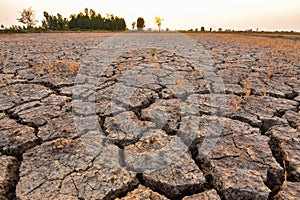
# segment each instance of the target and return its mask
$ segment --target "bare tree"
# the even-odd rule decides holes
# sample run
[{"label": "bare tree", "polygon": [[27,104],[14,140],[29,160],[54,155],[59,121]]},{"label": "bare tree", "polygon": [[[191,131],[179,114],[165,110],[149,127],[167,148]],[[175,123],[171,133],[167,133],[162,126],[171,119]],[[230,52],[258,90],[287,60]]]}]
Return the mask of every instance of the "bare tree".
[{"label": "bare tree", "polygon": [[37,22],[37,20],[35,20],[35,12],[31,7],[27,9],[23,9],[23,11],[21,13],[21,17],[17,19],[20,22],[27,25],[27,29],[31,29]]},{"label": "bare tree", "polygon": [[162,21],[165,19],[163,19],[157,15],[155,17],[155,22],[157,25],[159,29],[159,33],[161,31],[161,27]]},{"label": "bare tree", "polygon": [[135,28],[136,22],[132,22],[132,30],[136,29]]}]

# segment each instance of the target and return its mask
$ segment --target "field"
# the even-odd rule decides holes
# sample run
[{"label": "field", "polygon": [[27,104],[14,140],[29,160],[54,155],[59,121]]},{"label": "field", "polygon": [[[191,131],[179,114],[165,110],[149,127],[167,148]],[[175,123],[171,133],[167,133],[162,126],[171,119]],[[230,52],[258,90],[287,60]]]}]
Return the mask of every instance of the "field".
[{"label": "field", "polygon": [[173,33],[79,33],[2,34],[0,41],[0,199],[181,199],[300,199],[300,38],[296,36],[276,37],[268,35]]}]

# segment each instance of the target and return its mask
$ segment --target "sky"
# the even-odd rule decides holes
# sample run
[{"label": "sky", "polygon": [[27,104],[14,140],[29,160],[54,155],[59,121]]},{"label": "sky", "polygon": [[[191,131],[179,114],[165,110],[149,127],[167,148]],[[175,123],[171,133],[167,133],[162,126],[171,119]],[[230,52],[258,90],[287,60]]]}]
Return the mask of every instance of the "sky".
[{"label": "sky", "polygon": [[126,20],[127,27],[131,29],[132,22],[137,20],[138,17],[143,17],[145,20],[146,29],[151,28],[157,28],[153,16],[158,15],[163,18],[162,27],[164,29],[168,28],[172,30],[184,30],[205,27],[205,29],[213,28],[213,30],[217,30],[218,28],[240,30],[255,29],[270,31],[280,30],[289,31],[300,31],[300,0],[171,0],[78,0],[0,0],[0,23],[7,27],[14,25],[21,25],[17,20],[22,10],[31,7],[36,12],[36,18],[39,22],[40,26],[43,18],[43,12],[46,11],[53,16],[59,13],[64,17],[68,18],[72,14],[77,14],[86,8],[91,8],[103,16],[107,14],[113,14]]}]

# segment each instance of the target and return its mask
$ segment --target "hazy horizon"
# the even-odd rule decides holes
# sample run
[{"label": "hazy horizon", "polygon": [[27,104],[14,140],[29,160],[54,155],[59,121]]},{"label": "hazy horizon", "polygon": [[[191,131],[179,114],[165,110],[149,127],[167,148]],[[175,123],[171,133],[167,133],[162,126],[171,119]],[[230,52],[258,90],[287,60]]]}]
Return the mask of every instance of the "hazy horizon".
[{"label": "hazy horizon", "polygon": [[92,9],[104,16],[107,14],[113,14],[126,20],[127,28],[131,29],[131,23],[141,16],[145,19],[146,28],[157,28],[154,22],[154,16],[158,15],[165,19],[162,24],[162,29],[181,30],[200,28],[204,26],[207,31],[210,28],[216,29],[221,28],[226,29],[243,30],[247,29],[271,31],[292,31],[300,31],[300,0],[288,0],[284,1],[276,0],[267,0],[263,1],[253,0],[230,0],[226,1],[216,0],[212,1],[206,0],[165,1],[151,0],[153,1],[139,0],[127,0],[129,1],[116,0],[107,2],[103,0],[69,0],[61,1],[55,0],[51,1],[29,0],[0,0],[1,4],[0,23],[7,27],[14,25],[22,25],[16,20],[20,16],[20,12],[24,9],[30,7],[36,12],[37,25],[40,25],[43,18],[43,12],[46,11],[53,16],[59,13],[64,17],[68,18],[72,14],[77,14],[87,8]]}]

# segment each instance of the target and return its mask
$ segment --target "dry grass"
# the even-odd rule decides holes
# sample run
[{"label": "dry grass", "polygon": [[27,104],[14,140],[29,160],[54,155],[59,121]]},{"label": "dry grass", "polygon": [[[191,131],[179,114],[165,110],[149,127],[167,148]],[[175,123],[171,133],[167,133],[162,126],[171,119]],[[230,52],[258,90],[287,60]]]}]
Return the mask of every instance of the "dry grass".
[{"label": "dry grass", "polygon": [[0,84],[9,85],[10,85],[13,79],[14,74],[13,76],[13,74],[9,74],[7,70],[7,68],[9,63],[7,59],[6,59],[2,61],[1,64],[3,67],[3,74],[0,74],[1,75],[0,78]]},{"label": "dry grass", "polygon": [[[258,58],[263,59],[264,56],[270,58],[271,66],[278,63],[272,63],[278,60],[284,60],[287,64],[297,60],[299,65],[300,55],[300,40],[293,40],[285,38],[276,38],[257,36],[249,36],[233,34],[202,34],[197,37],[199,38],[208,38],[214,41],[215,43],[228,45],[229,44],[234,44],[235,47],[239,47],[239,53],[242,54],[250,49],[259,49],[260,51],[257,56]],[[218,61],[219,59],[213,57],[214,60]],[[194,36],[197,36],[195,33]],[[239,64],[239,61],[236,62]]]},{"label": "dry grass", "polygon": [[[81,60],[89,50],[99,44],[99,41],[105,40],[107,38],[114,35],[116,33],[105,33],[72,32],[68,33],[54,33],[32,34],[31,33],[25,34],[1,34],[0,42],[5,43],[5,48],[3,45],[0,54],[1,59],[0,62],[2,69],[2,74],[5,74],[5,68],[3,71],[3,66],[12,66],[22,72],[24,67],[36,70],[33,73],[40,77],[50,76],[54,80],[60,80],[67,76],[75,76],[78,72]],[[0,78],[0,82],[7,85],[10,81],[9,75],[4,77],[4,76]],[[19,76],[16,72],[12,81],[17,81]],[[9,70],[13,73],[12,69]]]},{"label": "dry grass", "polygon": [[63,60],[57,60],[53,62],[49,61],[45,63],[40,63],[36,65],[35,66],[35,70],[38,71],[42,72],[46,72],[52,75],[57,75],[60,73],[65,73],[68,75],[76,75],[77,71],[78,72],[80,65],[80,63],[75,61]]},{"label": "dry grass", "polygon": [[60,67],[64,67],[67,71],[71,72],[71,74],[75,75],[79,69],[79,67],[80,63],[75,61],[63,60],[59,61],[56,61],[55,64],[54,69],[58,69],[58,72]]},{"label": "dry grass", "polygon": [[159,72],[161,69],[160,64],[158,63],[155,64],[156,68],[157,69],[155,70]]},{"label": "dry grass", "polygon": [[266,91],[264,91],[263,98],[268,98],[269,97],[269,93],[268,95]]},{"label": "dry grass", "polygon": [[244,99],[247,101],[249,98],[251,94],[252,84],[251,79],[249,76],[247,83],[244,83],[245,88],[244,88],[245,90],[245,94]]},{"label": "dry grass", "polygon": [[[259,47],[265,47],[285,53],[287,53],[291,51],[299,51],[300,43],[300,41],[290,40],[291,39],[277,38],[272,38],[257,36],[251,36],[231,35],[217,35],[216,38],[224,41],[225,42],[229,42],[233,44],[236,44],[243,47],[248,47],[252,48]],[[275,51],[271,51],[276,54],[277,52]],[[298,57],[300,56],[296,54],[295,54],[294,55]]]},{"label": "dry grass", "polygon": [[[278,85],[282,85],[287,88],[293,88],[299,81],[300,51],[300,36],[297,40],[292,39],[256,36],[232,34],[193,34],[193,36],[199,43],[204,45],[212,59],[214,60],[221,76],[225,84],[240,84],[245,80],[243,87],[243,98],[246,102],[250,98],[251,92],[255,95],[259,95],[263,98],[268,98],[272,89]],[[240,102],[237,97],[233,97],[233,107],[237,110],[241,107]],[[251,77],[252,82],[250,82],[250,78],[247,81],[246,77]]]},{"label": "dry grass", "polygon": [[242,97],[238,97],[232,93],[231,95],[232,99],[231,103],[232,101],[232,106],[235,111],[237,111],[241,109],[242,107],[242,105],[241,105],[243,101],[243,98]]},{"label": "dry grass", "polygon": [[75,40],[83,40],[88,41],[95,40],[95,38],[104,37],[110,37],[116,34],[114,33],[86,32],[78,32],[74,33],[70,32],[71,33],[54,33],[56,34],[50,33],[46,33],[40,34],[37,38],[35,33],[30,34],[13,34],[13,38],[11,34],[2,34],[1,37],[0,41],[9,42],[30,41],[28,42],[44,41],[46,40],[51,42],[52,41],[65,41],[69,39],[74,41]]},{"label": "dry grass", "polygon": [[284,179],[283,183],[281,187],[282,190],[287,187],[287,175],[288,177],[287,170],[287,166],[286,161],[287,160],[283,159],[283,165],[284,175]]},{"label": "dry grass", "polygon": [[72,61],[69,63],[70,72],[71,71],[73,75],[74,73],[74,75],[78,72],[79,68],[79,64],[80,65],[78,62]]},{"label": "dry grass", "polygon": [[124,66],[122,65],[120,61],[117,61],[117,67],[119,71],[123,71],[124,70]]},{"label": "dry grass", "polygon": [[271,57],[269,61],[269,64],[267,68],[267,80],[271,80],[272,78],[273,71],[272,67],[273,63],[273,57]]},{"label": "dry grass", "polygon": [[150,55],[155,56],[157,53],[157,49],[155,48],[151,48],[153,49],[149,49],[148,52]]},{"label": "dry grass", "polygon": [[177,79],[176,82],[177,88],[179,91],[183,91],[185,85],[185,81],[181,79]]}]

